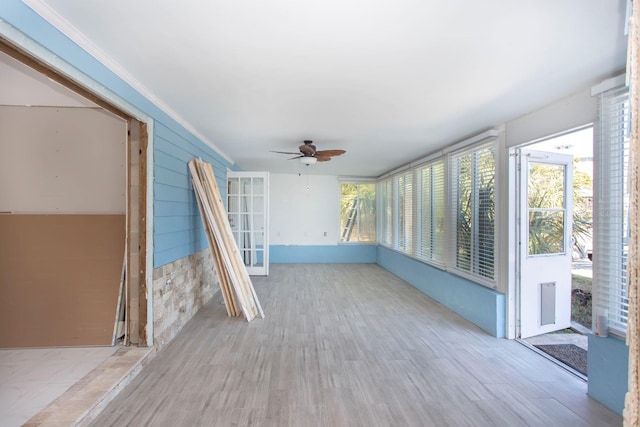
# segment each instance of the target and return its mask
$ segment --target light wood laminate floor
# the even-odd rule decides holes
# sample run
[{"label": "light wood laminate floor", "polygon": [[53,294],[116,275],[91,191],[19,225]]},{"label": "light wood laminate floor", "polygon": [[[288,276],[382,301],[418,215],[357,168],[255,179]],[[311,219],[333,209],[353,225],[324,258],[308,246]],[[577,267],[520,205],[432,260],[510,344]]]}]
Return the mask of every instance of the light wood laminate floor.
[{"label": "light wood laminate floor", "polygon": [[270,277],[253,277],[253,282],[267,317],[247,323],[239,318],[228,318],[218,293],[175,338],[102,413],[93,424],[97,426],[374,426],[620,426],[621,418],[586,395],[586,383],[517,342],[492,337],[375,264],[320,264],[316,265],[272,264]]}]

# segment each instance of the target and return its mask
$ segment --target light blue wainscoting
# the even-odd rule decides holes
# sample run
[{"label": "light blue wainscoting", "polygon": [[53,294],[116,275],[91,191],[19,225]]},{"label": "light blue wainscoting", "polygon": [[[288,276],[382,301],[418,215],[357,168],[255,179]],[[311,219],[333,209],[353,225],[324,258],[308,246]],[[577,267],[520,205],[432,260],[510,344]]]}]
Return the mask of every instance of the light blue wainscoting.
[{"label": "light blue wainscoting", "polygon": [[625,394],[628,390],[628,379],[629,349],[623,340],[613,337],[603,338],[590,334],[588,344],[588,395],[619,414],[623,412]]},{"label": "light blue wainscoting", "polygon": [[270,254],[269,255],[270,263],[376,263],[376,244],[349,244],[347,245],[312,245],[308,246],[298,245],[269,245]]},{"label": "light blue wainscoting", "polygon": [[502,339],[505,335],[505,296],[501,293],[458,276],[439,269],[382,246],[377,246],[377,264],[406,281],[427,295],[450,309],[494,336]]}]

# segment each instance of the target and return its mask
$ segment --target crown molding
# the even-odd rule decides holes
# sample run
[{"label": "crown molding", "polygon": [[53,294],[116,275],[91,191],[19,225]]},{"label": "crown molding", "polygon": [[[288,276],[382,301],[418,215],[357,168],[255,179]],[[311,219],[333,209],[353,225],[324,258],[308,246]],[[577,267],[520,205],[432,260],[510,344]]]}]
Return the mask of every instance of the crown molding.
[{"label": "crown molding", "polygon": [[161,109],[170,117],[215,151],[226,160],[232,164],[236,163],[210,140],[200,132],[190,123],[168,105],[148,88],[133,76],[123,67],[103,51],[75,27],[50,6],[41,0],[21,0],[25,4],[63,34],[125,82],[147,99]]}]

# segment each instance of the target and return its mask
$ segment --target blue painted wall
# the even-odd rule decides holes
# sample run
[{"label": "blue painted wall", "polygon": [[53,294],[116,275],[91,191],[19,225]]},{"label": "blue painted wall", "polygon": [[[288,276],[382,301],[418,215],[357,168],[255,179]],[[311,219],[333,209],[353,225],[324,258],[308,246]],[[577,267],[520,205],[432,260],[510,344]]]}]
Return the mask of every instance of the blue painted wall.
[{"label": "blue painted wall", "polygon": [[625,394],[628,390],[628,381],[629,349],[623,340],[612,337],[602,338],[590,334],[588,344],[588,394],[593,398],[618,414],[622,414]]},{"label": "blue painted wall", "polygon": [[382,246],[377,246],[377,263],[381,266],[414,286],[429,296],[494,336],[501,338],[505,336],[505,298],[503,294],[455,275],[446,272]]},{"label": "blue painted wall", "polygon": [[212,164],[223,200],[226,200],[226,171],[230,164],[190,134],[179,134],[162,123],[156,123],[154,145],[154,266],[160,266],[206,248],[208,244],[193,191],[187,162],[194,157],[199,157]]},{"label": "blue painted wall", "polygon": [[376,263],[376,251],[377,245],[373,244],[349,244],[347,245],[314,245],[310,246],[292,245],[269,245],[269,251],[270,263]]},{"label": "blue painted wall", "polygon": [[224,201],[226,197],[226,168],[234,169],[232,165],[138,92],[39,16],[19,0],[1,0],[0,5],[0,18],[8,23],[65,61],[154,119],[154,177],[154,267],[158,267],[191,254],[208,246],[191,186],[187,163],[192,157],[200,157],[207,162],[212,163]]}]

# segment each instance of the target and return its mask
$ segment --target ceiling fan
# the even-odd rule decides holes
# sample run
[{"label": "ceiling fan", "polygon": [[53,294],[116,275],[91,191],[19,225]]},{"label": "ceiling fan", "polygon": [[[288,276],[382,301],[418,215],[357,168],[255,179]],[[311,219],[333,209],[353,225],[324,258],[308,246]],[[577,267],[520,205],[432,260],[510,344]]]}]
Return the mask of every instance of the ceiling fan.
[{"label": "ceiling fan", "polygon": [[303,145],[299,145],[299,153],[293,152],[272,151],[272,152],[282,154],[294,155],[296,157],[292,157],[288,160],[296,159],[300,159],[303,164],[308,165],[316,163],[316,161],[321,162],[330,161],[332,157],[339,156],[345,153],[347,151],[341,149],[333,150],[317,150],[316,147],[311,140],[305,140]]}]

